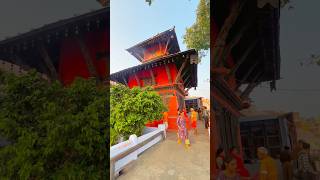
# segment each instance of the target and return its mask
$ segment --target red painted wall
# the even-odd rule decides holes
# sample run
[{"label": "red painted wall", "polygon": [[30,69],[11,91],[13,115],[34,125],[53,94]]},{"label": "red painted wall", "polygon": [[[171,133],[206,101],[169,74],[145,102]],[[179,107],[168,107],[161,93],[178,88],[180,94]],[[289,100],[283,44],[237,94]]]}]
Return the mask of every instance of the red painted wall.
[{"label": "red painted wall", "polygon": [[[160,89],[159,94],[164,93],[171,93],[175,96],[171,96],[169,100],[167,105],[168,109],[168,128],[176,130],[177,128],[176,122],[177,116],[178,102],[176,90],[161,90]],[[163,65],[156,67],[152,68],[153,73],[154,73],[156,84],[156,86],[170,86],[174,83],[170,83],[167,74],[166,69],[164,65]],[[142,79],[145,78],[151,78],[151,75],[149,70],[142,70],[136,73],[137,76],[140,81],[140,86],[144,86]],[[172,63],[173,64],[166,64],[168,65],[171,76],[172,81],[174,82],[178,72],[176,65]],[[129,88],[132,88],[139,85],[134,75],[130,75],[127,81]],[[156,122],[148,124],[148,126],[157,126]],[[187,120],[187,125],[188,129],[190,127],[190,123],[188,119]]]},{"label": "red painted wall", "polygon": [[[157,86],[166,85],[170,85],[173,83],[169,83],[169,79],[164,65],[160,65],[162,66],[154,67],[152,70],[154,74]],[[151,75],[149,70],[142,70],[136,73],[136,74],[138,78],[140,81],[140,85],[144,87],[142,79],[145,78],[151,78]],[[177,69],[175,65],[176,64],[168,64],[169,70],[171,75],[172,81],[174,81],[177,75]],[[138,86],[138,83],[134,75],[130,75],[128,79],[128,86],[131,88],[135,87],[133,86]]]},{"label": "red painted wall", "polygon": [[[71,37],[64,40],[61,45],[60,52],[59,76],[64,85],[69,85],[77,77],[89,78],[89,72],[82,53],[80,48],[77,42],[74,38]],[[93,63],[98,73],[101,78],[105,78],[107,74],[107,57],[102,57],[104,58],[97,59],[97,53],[104,53],[109,54],[109,34],[107,30],[96,32],[89,32],[83,35],[84,41],[93,61]]]}]

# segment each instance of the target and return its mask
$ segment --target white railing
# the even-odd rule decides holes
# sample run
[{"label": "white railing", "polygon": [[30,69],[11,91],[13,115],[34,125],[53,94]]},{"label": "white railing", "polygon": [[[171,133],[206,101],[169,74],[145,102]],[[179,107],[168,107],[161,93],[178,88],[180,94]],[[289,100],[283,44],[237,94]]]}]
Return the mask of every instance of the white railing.
[{"label": "white railing", "polygon": [[120,171],[127,165],[138,158],[138,155],[142,153],[149,148],[166,138],[166,128],[164,124],[160,124],[157,128],[147,128],[144,135],[138,137],[135,135],[131,135],[128,140],[115,145],[110,148],[110,180],[114,180]]}]

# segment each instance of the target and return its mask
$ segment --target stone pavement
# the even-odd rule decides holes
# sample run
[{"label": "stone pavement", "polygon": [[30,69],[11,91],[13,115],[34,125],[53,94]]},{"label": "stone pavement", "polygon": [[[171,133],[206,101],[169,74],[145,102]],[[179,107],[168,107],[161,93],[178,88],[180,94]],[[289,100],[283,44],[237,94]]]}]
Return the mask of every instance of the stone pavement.
[{"label": "stone pavement", "polygon": [[189,149],[185,149],[184,144],[178,144],[176,132],[168,132],[167,139],[152,147],[139,156],[137,160],[129,165],[123,170],[123,174],[116,179],[121,180],[195,180],[210,180],[210,145],[208,133],[208,130],[204,128],[204,124],[202,121],[198,121],[198,134],[196,137],[191,131],[189,134],[191,146]]}]

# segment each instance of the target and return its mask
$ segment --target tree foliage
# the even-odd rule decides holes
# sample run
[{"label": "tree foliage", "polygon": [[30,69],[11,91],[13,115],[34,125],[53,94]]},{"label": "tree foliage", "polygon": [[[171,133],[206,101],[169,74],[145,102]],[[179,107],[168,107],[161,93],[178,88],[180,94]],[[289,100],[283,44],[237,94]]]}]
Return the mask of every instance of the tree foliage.
[{"label": "tree foliage", "polygon": [[208,0],[200,0],[200,1],[197,8],[196,15],[196,22],[190,27],[186,29],[186,33],[184,36],[184,42],[187,46],[189,48],[193,48],[199,51],[201,57],[205,55],[207,50],[210,48],[210,1]]},{"label": "tree foliage", "polygon": [[151,87],[143,88],[136,88],[130,89],[123,85],[115,85],[111,87],[110,94],[110,128],[111,134],[110,145],[116,144],[119,137],[123,137],[127,139],[130,135],[135,134],[139,137],[141,135],[146,123],[151,120],[156,120],[162,118],[162,112],[166,109],[164,105],[160,96]]},{"label": "tree foliage", "polygon": [[0,135],[8,140],[11,144],[0,149],[0,179],[106,179],[108,176],[108,169],[107,165],[109,160],[106,141],[108,120],[106,108],[108,99],[108,92],[106,87],[97,87],[94,80],[89,80],[77,79],[70,87],[66,88],[62,87],[60,83],[56,82],[50,84],[46,81],[42,79],[34,72],[21,77],[5,74],[0,75],[0,100]]}]

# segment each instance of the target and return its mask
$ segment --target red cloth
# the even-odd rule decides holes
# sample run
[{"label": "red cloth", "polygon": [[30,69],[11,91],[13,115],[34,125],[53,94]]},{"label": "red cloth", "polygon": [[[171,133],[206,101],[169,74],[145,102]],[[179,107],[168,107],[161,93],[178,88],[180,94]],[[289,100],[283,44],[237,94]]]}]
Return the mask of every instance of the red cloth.
[{"label": "red cloth", "polygon": [[191,125],[192,128],[196,128],[197,126],[197,122],[195,121],[193,121]]},{"label": "red cloth", "polygon": [[230,155],[236,159],[237,163],[237,170],[240,176],[243,177],[250,177],[249,171],[245,168],[244,163],[241,157],[241,156],[238,155],[233,153],[230,153]]}]

